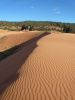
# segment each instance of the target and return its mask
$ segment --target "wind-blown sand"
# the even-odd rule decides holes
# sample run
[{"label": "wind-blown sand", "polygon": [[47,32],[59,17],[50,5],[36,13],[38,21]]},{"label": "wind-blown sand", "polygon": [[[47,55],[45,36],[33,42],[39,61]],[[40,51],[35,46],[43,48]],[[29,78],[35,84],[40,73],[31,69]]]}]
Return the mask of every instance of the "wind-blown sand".
[{"label": "wind-blown sand", "polygon": [[[13,55],[4,60],[0,62],[0,69],[1,67],[0,74],[0,78],[2,77],[1,81],[3,78],[7,79],[7,75],[13,74],[15,75],[11,78],[9,78],[9,81],[6,81],[3,83],[1,88],[5,86],[5,88],[1,94],[0,96],[0,100],[75,100],[75,35],[71,34],[48,34],[47,36],[43,35],[39,37],[34,39],[26,44],[23,44],[20,50]],[[5,69],[3,74],[1,75],[1,74],[2,70]],[[1,76],[3,75],[4,73],[4,76]],[[11,79],[13,80],[10,80]]]},{"label": "wind-blown sand", "polygon": [[30,31],[27,32],[23,31],[17,32],[19,31],[12,31],[0,30],[0,52],[13,47],[22,43],[29,40],[34,37],[39,33],[41,32],[38,31],[34,31],[28,32]]}]

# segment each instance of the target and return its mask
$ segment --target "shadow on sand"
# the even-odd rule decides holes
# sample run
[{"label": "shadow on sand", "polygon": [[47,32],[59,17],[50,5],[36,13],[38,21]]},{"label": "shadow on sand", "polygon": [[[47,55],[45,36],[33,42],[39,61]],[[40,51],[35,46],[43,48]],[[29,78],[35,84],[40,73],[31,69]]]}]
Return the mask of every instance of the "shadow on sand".
[{"label": "shadow on sand", "polygon": [[2,95],[2,94],[7,87],[8,89],[8,85],[9,86],[19,78],[19,73],[20,75],[19,70],[21,67],[25,62],[28,57],[37,46],[37,41],[43,37],[51,33],[46,32],[42,34],[26,42],[15,47],[5,51],[1,53],[0,54],[0,95]]}]

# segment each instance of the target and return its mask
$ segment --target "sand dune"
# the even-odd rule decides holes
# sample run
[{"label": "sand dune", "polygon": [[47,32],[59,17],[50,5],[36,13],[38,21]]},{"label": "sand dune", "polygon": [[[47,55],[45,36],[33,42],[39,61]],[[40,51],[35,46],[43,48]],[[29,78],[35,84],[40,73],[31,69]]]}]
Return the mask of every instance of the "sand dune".
[{"label": "sand dune", "polygon": [[[1,83],[1,88],[5,86],[5,88],[1,94],[0,96],[0,100],[75,100],[75,35],[71,34],[49,34],[43,33],[45,34],[41,35],[34,39],[30,41],[25,44],[25,43],[22,45],[20,50],[13,55],[4,60],[0,62],[0,68],[3,68],[0,70],[0,80],[3,81],[3,78],[7,79],[10,74],[12,77],[13,78],[9,77],[9,81],[6,80],[4,83]],[[4,76],[1,75],[1,73],[3,70],[4,69],[5,69]],[[14,71],[14,76],[12,76],[12,75]]]},{"label": "sand dune", "polygon": [[25,32],[21,31],[20,32],[14,31],[15,32],[9,31],[4,31],[0,33],[0,52],[13,47],[22,43],[26,41],[27,41],[33,37],[34,37],[38,34],[36,33],[41,33],[38,31]]},{"label": "sand dune", "polygon": [[22,43],[26,41],[27,41],[33,37],[34,37],[38,34],[36,33],[41,33],[38,31],[33,31],[29,32],[21,31],[20,32],[16,31],[6,31],[0,30],[0,52],[13,47]]}]

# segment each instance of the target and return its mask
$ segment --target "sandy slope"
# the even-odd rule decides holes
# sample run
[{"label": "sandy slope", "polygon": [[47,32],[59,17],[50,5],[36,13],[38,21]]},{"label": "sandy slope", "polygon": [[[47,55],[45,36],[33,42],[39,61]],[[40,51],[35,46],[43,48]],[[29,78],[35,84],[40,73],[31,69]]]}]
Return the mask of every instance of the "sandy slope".
[{"label": "sandy slope", "polygon": [[[13,69],[17,67],[17,63],[18,64],[22,63],[18,72],[19,76],[15,75],[16,78],[15,78],[13,82],[9,83],[10,84],[6,89],[0,96],[0,100],[75,100],[75,35],[69,34],[51,34],[38,39],[31,42],[26,46],[22,48],[21,49],[21,50],[12,56],[8,58],[0,63],[0,67],[5,67],[5,69],[7,65],[7,70],[5,73],[5,75],[8,71],[8,73],[12,73]],[[11,66],[11,70],[9,70],[10,68]],[[9,62],[11,63],[6,63]]]},{"label": "sandy slope", "polygon": [[0,52],[15,46],[16,45],[20,44],[32,38],[33,37],[35,37],[38,32],[39,34],[39,31],[33,31],[29,32],[21,31],[20,32],[16,31],[12,31],[0,30]]}]

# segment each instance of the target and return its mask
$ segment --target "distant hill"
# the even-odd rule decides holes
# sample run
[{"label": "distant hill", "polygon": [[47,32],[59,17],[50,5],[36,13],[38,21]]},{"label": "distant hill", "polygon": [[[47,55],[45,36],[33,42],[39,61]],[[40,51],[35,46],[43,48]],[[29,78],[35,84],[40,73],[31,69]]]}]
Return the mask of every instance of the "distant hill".
[{"label": "distant hill", "polygon": [[58,22],[44,21],[30,21],[16,22],[12,22],[4,21],[0,21],[0,29],[2,29],[7,30],[5,29],[15,31],[15,30],[19,31],[21,29],[22,25],[27,25],[25,26],[30,25],[33,27],[33,30],[46,30],[44,31],[52,30],[63,31],[64,26],[67,27],[68,27],[72,30],[69,30],[73,33],[75,33],[75,23],[64,23]]}]

